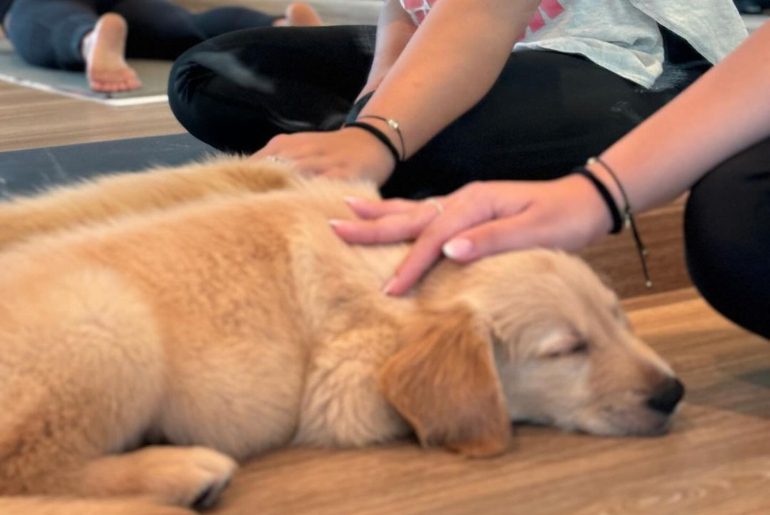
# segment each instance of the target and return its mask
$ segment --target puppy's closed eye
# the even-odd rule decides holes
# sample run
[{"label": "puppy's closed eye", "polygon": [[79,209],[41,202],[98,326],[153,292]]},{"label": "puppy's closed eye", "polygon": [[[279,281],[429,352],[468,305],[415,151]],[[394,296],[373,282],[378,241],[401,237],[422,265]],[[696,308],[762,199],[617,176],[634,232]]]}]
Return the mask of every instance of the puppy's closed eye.
[{"label": "puppy's closed eye", "polygon": [[590,347],[588,341],[584,340],[576,340],[572,344],[564,346],[564,348],[552,350],[544,354],[543,357],[547,359],[553,359],[584,354],[588,354]]},{"label": "puppy's closed eye", "polygon": [[590,350],[590,341],[572,327],[559,324],[549,324],[531,327],[525,336],[531,343],[535,351],[532,358],[539,359],[557,359],[572,356],[572,357],[587,354]]}]

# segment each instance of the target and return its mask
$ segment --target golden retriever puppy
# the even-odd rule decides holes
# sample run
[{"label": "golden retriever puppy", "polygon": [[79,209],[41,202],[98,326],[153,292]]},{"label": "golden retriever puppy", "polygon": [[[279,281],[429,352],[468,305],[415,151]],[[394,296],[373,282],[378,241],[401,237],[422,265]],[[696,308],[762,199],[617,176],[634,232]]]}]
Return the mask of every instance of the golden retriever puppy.
[{"label": "golden retriever puppy", "polygon": [[503,254],[464,266],[442,261],[408,298],[388,298],[379,289],[405,253],[406,245],[352,247],[337,239],[326,220],[353,216],[342,199],[345,195],[376,196],[372,185],[300,178],[284,167],[229,158],[193,166],[114,177],[0,205],[0,292],[0,513],[180,514],[212,503],[235,471],[236,462],[277,447],[290,445],[365,446],[415,433],[424,445],[443,446],[468,456],[490,456],[507,450],[513,420],[533,421],[601,435],[650,435],[663,433],[684,390],[668,365],[631,332],[616,297],[581,260],[563,253],[541,250]]}]

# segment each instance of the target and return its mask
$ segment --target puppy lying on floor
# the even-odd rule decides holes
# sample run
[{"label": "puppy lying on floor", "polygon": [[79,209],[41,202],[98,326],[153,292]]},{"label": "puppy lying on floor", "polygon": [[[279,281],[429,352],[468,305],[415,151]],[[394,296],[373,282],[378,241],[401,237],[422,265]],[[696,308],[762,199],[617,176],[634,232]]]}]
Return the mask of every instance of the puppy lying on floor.
[{"label": "puppy lying on floor", "polygon": [[[507,450],[513,420],[525,420],[603,435],[649,435],[663,433],[683,389],[665,362],[631,333],[617,299],[579,258],[544,250],[503,254],[464,267],[442,261],[409,298],[388,298],[379,289],[404,254],[406,246],[355,247],[344,244],[328,227],[327,219],[352,217],[342,196],[376,196],[372,186],[299,177],[279,165],[226,159],[193,166],[111,177],[0,206],[0,480],[0,513],[110,513],[177,514],[212,504],[233,473],[237,462],[269,449],[289,445],[361,446],[398,438],[413,431],[424,445],[443,446],[469,456],[490,456]],[[57,499],[12,496],[71,496]]]}]

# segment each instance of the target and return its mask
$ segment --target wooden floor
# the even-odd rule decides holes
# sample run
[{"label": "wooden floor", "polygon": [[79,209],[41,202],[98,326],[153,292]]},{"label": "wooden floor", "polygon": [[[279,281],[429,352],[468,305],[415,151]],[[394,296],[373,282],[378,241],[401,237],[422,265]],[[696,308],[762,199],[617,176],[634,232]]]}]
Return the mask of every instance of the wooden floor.
[{"label": "wooden floor", "polygon": [[[651,246],[656,290],[645,291],[629,239],[611,239],[583,253],[586,257],[618,287],[637,331],[674,365],[689,389],[670,435],[658,438],[610,439],[568,434],[542,427],[518,427],[514,449],[501,459],[470,461],[438,450],[421,450],[412,441],[359,451],[340,451],[297,449],[273,453],[246,463],[214,513],[221,515],[276,514],[409,514],[418,513],[487,514],[731,514],[770,513],[770,345],[730,324],[712,311],[688,284],[682,259],[680,231],[682,202],[645,215],[642,228]],[[0,151],[182,132],[165,104],[116,108],[60,97],[0,83]]]},{"label": "wooden floor", "polygon": [[183,131],[166,104],[158,104],[130,107],[113,107],[40,92],[0,82],[0,151],[91,142],[145,136],[179,133]]}]

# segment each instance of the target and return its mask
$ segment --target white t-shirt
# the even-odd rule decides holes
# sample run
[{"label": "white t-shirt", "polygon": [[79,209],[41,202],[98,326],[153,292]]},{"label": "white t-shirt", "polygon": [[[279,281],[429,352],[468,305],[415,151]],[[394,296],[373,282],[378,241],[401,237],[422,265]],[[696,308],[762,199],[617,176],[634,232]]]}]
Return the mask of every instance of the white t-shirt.
[{"label": "white t-shirt", "polygon": [[[704,57],[714,64],[738,46],[747,35],[747,30],[732,0],[543,0],[521,38],[514,46],[514,51],[529,49],[549,50],[582,55],[599,65],[621,76],[646,87],[651,87],[663,71],[664,51],[663,42],[658,23],[686,40]],[[399,0],[416,24],[420,24],[437,0]]]}]

